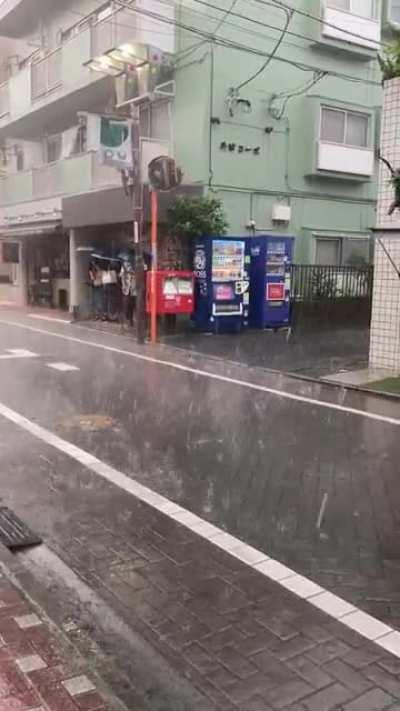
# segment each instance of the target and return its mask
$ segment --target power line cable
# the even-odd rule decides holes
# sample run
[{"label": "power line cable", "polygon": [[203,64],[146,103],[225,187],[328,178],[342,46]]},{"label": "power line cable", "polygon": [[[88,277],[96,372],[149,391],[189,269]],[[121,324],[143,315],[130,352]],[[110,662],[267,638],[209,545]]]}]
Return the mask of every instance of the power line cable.
[{"label": "power line cable", "polygon": [[[264,58],[268,58],[270,54],[250,46],[230,40],[225,39],[213,33],[202,30],[192,25],[188,25],[184,23],[157,13],[127,4],[121,0],[117,0],[121,7],[128,10],[134,14],[143,15],[164,23],[186,31],[190,34],[194,34],[201,37],[207,42],[213,42],[217,45],[249,53]],[[380,87],[382,82],[365,79],[330,70],[325,75],[351,82]],[[321,67],[291,60],[280,55],[273,58],[277,61],[293,66],[302,71],[309,72],[320,71]],[[234,23],[228,23],[232,26],[242,31],[265,38],[272,39],[264,34],[255,32],[233,24]],[[245,19],[273,30],[280,29],[265,23],[254,19],[246,18]],[[190,47],[183,50],[180,54],[185,54],[190,52],[205,43],[201,41]],[[115,25],[122,28],[136,30],[137,27],[125,23],[116,22]],[[72,14],[77,15],[84,19],[89,18],[93,13],[84,14],[73,10],[69,10]],[[194,0],[197,2],[212,7],[217,10],[220,10],[215,6],[202,0]],[[171,6],[177,7],[177,3],[164,0],[160,0]],[[272,5],[264,0],[255,0],[266,5]],[[211,16],[200,13],[196,13],[206,18]],[[153,26],[148,31],[158,32]],[[304,36],[304,39],[311,39]]]},{"label": "power line cable", "polygon": [[[248,22],[281,32],[281,28],[251,17],[239,13],[230,8],[229,13],[232,17],[236,17]],[[295,31],[292,29],[287,28],[286,35],[292,36],[310,42],[315,42],[315,37],[311,37]],[[205,0],[193,0],[199,4],[211,8],[219,12],[223,11],[215,5]],[[270,3],[266,3],[262,0],[251,0],[254,2],[264,5]],[[161,0],[159,1],[164,2],[167,4],[172,4],[167,0]],[[303,47],[305,46],[293,43],[294,46]],[[245,30],[246,32],[250,32],[249,30]]]},{"label": "power line cable", "polygon": [[[255,56],[266,58],[271,54],[258,49],[232,40],[227,39],[193,26],[142,8],[128,6],[121,0],[116,0],[120,5],[133,13],[151,17],[156,20],[169,24],[202,37],[208,41],[224,47],[246,52]],[[361,78],[330,70],[327,70],[327,76],[329,76],[360,84],[376,86],[381,86],[381,82]],[[282,56],[275,56],[273,60],[295,67],[304,72],[312,72],[319,71],[321,67],[291,60]]]},{"label": "power line cable", "polygon": [[[363,35],[343,28],[333,23],[327,21],[321,17],[305,11],[300,10],[280,0],[274,0],[271,2],[268,0],[253,0],[253,1],[268,7],[276,9],[282,8],[288,10],[312,20],[350,36],[351,37],[364,40],[368,39]],[[75,10],[67,9],[70,13],[83,18],[88,18],[94,13],[92,12],[85,14]],[[290,31],[290,34],[297,37],[305,39],[308,41],[315,41],[315,38],[308,37],[304,35]],[[121,3],[125,9],[134,10],[132,2],[130,7],[127,3]],[[376,44],[382,47],[386,47],[386,43],[380,41],[376,41]],[[278,28],[264,23],[260,23],[272,29],[280,30]],[[99,9],[103,6],[103,2],[100,2],[97,9]],[[217,11],[222,12],[221,8],[213,6]],[[230,14],[234,14],[231,9],[227,11]],[[200,0],[194,0],[197,2]]]},{"label": "power line cable", "polygon": [[[283,92],[273,95],[270,100],[269,109],[270,114],[277,120],[281,120],[284,115],[287,105],[291,99],[303,95],[322,79],[327,75],[324,71],[316,72],[315,73],[312,80],[290,92]],[[273,105],[280,100],[283,100],[280,109]]]},{"label": "power line cable", "polygon": [[281,34],[275,46],[272,50],[268,57],[260,68],[255,72],[247,79],[243,81],[233,89],[237,93],[244,87],[250,83],[265,71],[277,53],[284,39],[285,35],[290,23],[293,16],[293,12],[286,11],[286,19],[284,28],[282,29]]},{"label": "power line cable", "polygon": [[[295,13],[317,22],[322,25],[326,26],[339,31],[354,38],[365,40],[369,38],[364,37],[366,36],[349,30],[343,29],[343,28],[335,24],[325,20],[323,17],[314,15],[313,14],[296,8],[283,2],[282,0],[275,0],[276,4],[291,10]],[[258,1],[265,5],[271,5],[267,0],[260,0]],[[385,42],[377,41],[376,44],[383,47],[385,46]]]}]

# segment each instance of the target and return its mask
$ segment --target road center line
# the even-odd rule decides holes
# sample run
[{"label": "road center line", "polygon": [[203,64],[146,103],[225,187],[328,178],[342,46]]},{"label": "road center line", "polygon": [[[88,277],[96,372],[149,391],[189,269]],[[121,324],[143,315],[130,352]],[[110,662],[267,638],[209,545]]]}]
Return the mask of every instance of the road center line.
[{"label": "road center line", "polygon": [[400,658],[400,633],[379,620],[368,615],[351,604],[326,590],[308,579],[270,557],[263,552],[252,547],[218,527],[206,521],[163,496],[148,488],[89,453],[30,420],[0,402],[0,416],[79,463],[92,472],[170,518],[177,524],[184,526],[202,538],[240,560],[244,564],[290,591],[295,595],[357,632],[365,638],[375,643]]},{"label": "road center line", "polygon": [[0,320],[0,324],[19,328],[80,344],[133,358],[137,360],[171,368],[178,371],[185,372],[202,377],[272,395],[280,398],[303,403],[313,406],[344,413],[395,426],[400,426],[400,419],[366,411],[350,407],[276,389],[244,380],[238,379],[183,365],[178,363],[133,352],[71,336],[53,332],[46,329],[37,328],[16,322]]}]

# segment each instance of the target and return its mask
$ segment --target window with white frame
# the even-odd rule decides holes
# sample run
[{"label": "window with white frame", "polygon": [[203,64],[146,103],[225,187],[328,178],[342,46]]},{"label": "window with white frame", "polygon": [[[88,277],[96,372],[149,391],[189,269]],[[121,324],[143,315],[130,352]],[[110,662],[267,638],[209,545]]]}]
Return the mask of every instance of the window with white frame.
[{"label": "window with white frame", "polygon": [[342,10],[358,16],[370,19],[375,19],[376,15],[376,0],[328,0],[327,5],[332,8]]},{"label": "window with white frame", "polygon": [[320,140],[329,143],[335,143],[346,146],[367,148],[369,139],[369,115],[362,113],[328,107],[321,107],[320,135]]},{"label": "window with white frame", "polygon": [[400,24],[400,0],[389,0],[389,17],[390,21]]}]

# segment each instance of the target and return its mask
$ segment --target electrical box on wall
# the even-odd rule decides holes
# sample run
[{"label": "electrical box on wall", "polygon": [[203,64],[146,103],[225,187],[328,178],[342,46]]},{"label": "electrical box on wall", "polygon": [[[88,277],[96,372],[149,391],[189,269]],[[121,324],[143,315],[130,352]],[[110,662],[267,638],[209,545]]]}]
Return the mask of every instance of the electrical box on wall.
[{"label": "electrical box on wall", "polygon": [[291,207],[292,206],[278,203],[273,205],[272,210],[272,220],[275,222],[290,222],[291,218]]}]

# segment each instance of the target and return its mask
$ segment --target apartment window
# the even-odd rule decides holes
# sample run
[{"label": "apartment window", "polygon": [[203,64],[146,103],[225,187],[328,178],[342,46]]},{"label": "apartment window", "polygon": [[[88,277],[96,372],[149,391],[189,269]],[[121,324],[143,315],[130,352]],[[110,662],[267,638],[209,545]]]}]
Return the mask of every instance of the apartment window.
[{"label": "apartment window", "polygon": [[52,163],[60,160],[61,156],[62,144],[62,135],[54,135],[46,138],[45,143],[45,163]]},{"label": "apartment window", "polygon": [[389,3],[390,20],[393,22],[400,24],[400,0],[391,0],[390,5]]},{"label": "apartment window", "polygon": [[376,5],[375,0],[329,0],[328,5],[329,7],[345,11],[355,15],[371,19],[375,18],[376,14]]},{"label": "apartment window", "polygon": [[356,147],[368,147],[368,139],[369,119],[368,115],[355,112],[324,107],[321,111],[320,140],[327,142]]},{"label": "apartment window", "polygon": [[370,263],[370,239],[367,237],[323,237],[315,239],[315,264],[323,266],[348,266],[361,267]]},{"label": "apartment window", "polygon": [[315,262],[317,265],[330,266],[338,266],[341,262],[341,239],[316,238],[316,249]]}]

